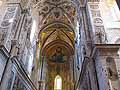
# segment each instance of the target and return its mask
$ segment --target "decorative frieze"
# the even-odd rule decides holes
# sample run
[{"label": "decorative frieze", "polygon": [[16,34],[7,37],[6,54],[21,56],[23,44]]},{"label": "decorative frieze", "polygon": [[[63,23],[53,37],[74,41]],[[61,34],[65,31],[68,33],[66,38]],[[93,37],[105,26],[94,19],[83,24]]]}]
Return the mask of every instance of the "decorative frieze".
[{"label": "decorative frieze", "polygon": [[11,48],[11,40],[14,38],[17,28],[20,17],[21,12],[19,4],[8,4],[6,7],[5,14],[3,14],[4,16],[1,23],[0,24],[0,36],[1,34],[0,41],[1,43],[0,44],[5,46],[5,47],[8,51],[9,52]]},{"label": "decorative frieze", "polygon": [[4,19],[7,19],[8,20],[13,18],[16,10],[16,7],[8,7],[7,10],[6,15],[5,13]]},{"label": "decorative frieze", "polygon": [[99,3],[98,2],[94,2],[93,4],[93,2],[89,2],[88,4],[91,16],[92,26],[93,24],[94,37],[95,43],[106,43],[107,41],[106,33],[105,30],[103,20],[101,16],[100,10],[99,7]]}]

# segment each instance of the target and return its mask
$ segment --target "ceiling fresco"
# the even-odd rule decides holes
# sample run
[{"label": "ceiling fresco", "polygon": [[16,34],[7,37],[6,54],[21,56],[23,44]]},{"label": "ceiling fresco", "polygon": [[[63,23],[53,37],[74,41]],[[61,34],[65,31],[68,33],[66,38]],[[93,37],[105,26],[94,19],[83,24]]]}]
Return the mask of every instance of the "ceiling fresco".
[{"label": "ceiling fresco", "polygon": [[[40,21],[39,19],[40,23],[39,21],[39,27],[40,31],[38,36],[40,41],[40,46],[41,44],[42,51],[48,53],[49,51],[50,53],[49,48],[56,47],[61,47],[62,49],[66,49],[70,50],[68,51],[69,53],[71,49],[72,51],[73,50],[72,52],[74,51],[74,45],[75,30],[77,23],[77,16],[76,18],[77,14],[76,5],[74,1],[72,0],[38,0],[35,2],[34,0],[34,4],[35,3],[33,7],[36,8],[39,13]],[[53,50],[54,53],[55,49],[54,49],[50,49]],[[62,45],[61,43],[62,41]],[[73,54],[74,54],[74,53],[71,53]]]},{"label": "ceiling fresco", "polygon": [[64,24],[67,24],[73,27],[75,26],[76,16],[76,6],[73,1],[69,0],[42,0],[36,5],[38,6],[35,6],[39,12],[39,14],[42,19],[40,23],[42,25],[41,27],[43,27],[45,25],[55,22],[60,22]]}]

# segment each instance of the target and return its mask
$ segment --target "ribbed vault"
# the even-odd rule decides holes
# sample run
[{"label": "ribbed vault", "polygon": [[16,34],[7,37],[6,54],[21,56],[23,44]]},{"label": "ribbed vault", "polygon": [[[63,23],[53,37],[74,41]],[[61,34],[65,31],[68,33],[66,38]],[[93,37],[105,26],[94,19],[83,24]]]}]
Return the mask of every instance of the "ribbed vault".
[{"label": "ribbed vault", "polygon": [[[48,77],[48,82],[46,83],[49,83],[47,90],[54,90],[54,78],[57,76],[55,75],[60,75],[63,80],[63,82],[66,81],[62,86],[63,90],[68,87],[69,89],[67,90],[73,90],[73,83],[72,78],[70,72],[70,60],[74,55],[75,47],[74,49],[75,43],[74,38],[75,40],[76,27],[78,23],[77,18],[77,5],[76,5],[74,0],[42,0],[37,2],[34,8],[37,8],[37,10],[39,13],[39,33],[38,37],[40,45],[40,49],[42,53],[43,56],[45,56],[47,63],[47,67],[48,67],[46,72]],[[67,82],[71,82],[67,85],[70,87],[66,86]],[[70,79],[67,79],[68,78]]]},{"label": "ribbed vault", "polygon": [[[48,49],[48,45],[50,49],[51,47],[55,46],[52,44],[52,45],[50,44],[56,42],[57,40],[57,44],[55,43],[56,47],[60,47],[61,41],[62,43],[63,41],[62,46],[65,50],[66,47],[68,50],[73,50],[72,52],[74,52],[74,43],[75,32],[75,28],[77,24],[76,9],[76,5],[74,1],[70,0],[42,0],[40,1],[33,7],[37,8],[38,12],[39,12],[40,20],[39,27],[40,31],[38,37],[40,41],[41,47],[43,49],[41,49],[44,54],[46,53],[44,52],[48,53],[46,51],[46,46]],[[66,45],[67,42],[67,47]],[[71,53],[73,54],[75,53]]]}]

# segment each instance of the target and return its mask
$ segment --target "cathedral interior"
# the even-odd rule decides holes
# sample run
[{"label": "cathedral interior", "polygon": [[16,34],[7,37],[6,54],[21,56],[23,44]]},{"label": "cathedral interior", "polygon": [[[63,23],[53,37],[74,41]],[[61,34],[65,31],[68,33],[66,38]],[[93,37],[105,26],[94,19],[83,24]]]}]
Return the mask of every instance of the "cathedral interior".
[{"label": "cathedral interior", "polygon": [[0,0],[0,90],[120,90],[120,0]]}]

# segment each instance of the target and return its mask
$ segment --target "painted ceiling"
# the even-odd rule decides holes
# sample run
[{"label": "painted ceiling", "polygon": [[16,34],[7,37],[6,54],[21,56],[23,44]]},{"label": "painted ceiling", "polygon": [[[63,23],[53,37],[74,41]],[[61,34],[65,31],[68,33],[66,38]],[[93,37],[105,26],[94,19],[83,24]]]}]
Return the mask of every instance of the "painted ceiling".
[{"label": "painted ceiling", "polygon": [[[39,36],[38,36],[42,53],[44,55],[45,55],[47,61],[47,65],[48,70],[46,71],[48,76],[48,86],[47,90],[54,90],[54,79],[57,74],[58,74],[62,77],[63,81],[70,82],[70,69],[69,65],[71,60],[70,56],[74,56],[74,47],[75,41],[74,43],[76,29],[77,23],[77,10],[76,8],[77,6],[74,0],[34,0],[34,7],[39,13]],[[63,90],[66,88],[66,84],[63,84],[62,87]],[[72,86],[72,82],[68,85]]]},{"label": "painted ceiling", "polygon": [[52,55],[52,52],[56,52],[55,51],[57,47],[61,47],[64,51],[65,50],[66,55],[70,56],[74,54],[74,41],[76,29],[77,21],[77,10],[76,8],[77,6],[74,0],[37,0],[35,1],[34,2],[34,6],[32,7],[36,8],[39,13],[39,30],[40,28],[39,37],[40,43],[43,53],[47,55],[47,56]]}]

